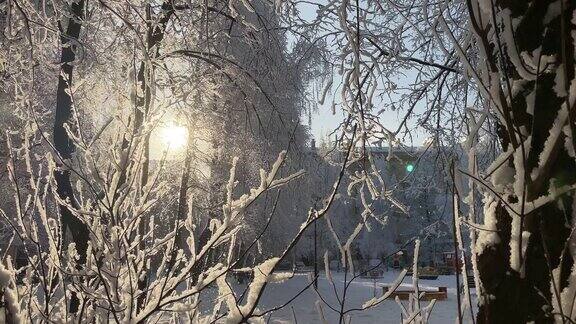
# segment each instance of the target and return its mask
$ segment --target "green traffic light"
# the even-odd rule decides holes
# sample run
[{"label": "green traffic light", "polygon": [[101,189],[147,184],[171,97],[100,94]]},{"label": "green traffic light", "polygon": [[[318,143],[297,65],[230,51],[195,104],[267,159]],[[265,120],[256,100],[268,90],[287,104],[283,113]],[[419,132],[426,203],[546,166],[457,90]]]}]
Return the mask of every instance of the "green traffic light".
[{"label": "green traffic light", "polygon": [[414,165],[411,164],[407,164],[406,167],[406,171],[408,172],[412,172],[414,169]]}]

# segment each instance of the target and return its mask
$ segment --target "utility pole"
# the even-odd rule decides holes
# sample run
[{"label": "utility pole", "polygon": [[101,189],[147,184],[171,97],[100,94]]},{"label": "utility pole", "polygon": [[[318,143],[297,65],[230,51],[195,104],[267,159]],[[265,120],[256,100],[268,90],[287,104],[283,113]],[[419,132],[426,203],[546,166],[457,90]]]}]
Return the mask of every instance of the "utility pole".
[{"label": "utility pole", "polygon": [[[317,220],[315,220],[314,223],[314,237],[313,241],[314,247],[313,246],[314,252],[313,250],[314,264],[314,288],[317,289],[318,287],[318,281],[317,279],[319,274],[318,269],[317,243]],[[313,138],[310,145],[311,149],[310,151],[313,157],[318,161],[316,158],[316,150],[315,141]],[[313,195],[314,207],[316,209],[319,202],[321,198],[315,195]]]},{"label": "utility pole", "polygon": [[318,280],[317,282],[318,274],[318,266],[317,247],[317,223],[315,220],[314,225],[314,286],[316,290],[318,287]]}]

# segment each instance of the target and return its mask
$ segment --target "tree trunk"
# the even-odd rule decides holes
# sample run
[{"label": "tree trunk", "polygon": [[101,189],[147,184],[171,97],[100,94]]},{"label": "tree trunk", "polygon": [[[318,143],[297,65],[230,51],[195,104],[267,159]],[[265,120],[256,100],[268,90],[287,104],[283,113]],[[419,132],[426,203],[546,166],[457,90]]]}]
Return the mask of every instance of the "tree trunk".
[{"label": "tree trunk", "polygon": [[[568,153],[573,147],[573,139],[567,136],[574,128],[573,99],[568,99],[570,81],[574,79],[574,60],[572,12],[576,6],[574,1],[556,1],[494,0],[492,10],[474,8],[477,13],[481,13],[479,18],[471,17],[480,41],[486,45],[488,71],[498,73],[489,82],[501,82],[499,97],[502,109],[498,133],[504,152],[510,147],[515,151],[501,168],[509,168],[514,176],[492,176],[493,185],[502,184],[503,192],[493,212],[484,213],[485,220],[491,218],[496,222],[497,240],[493,240],[477,256],[478,268],[483,289],[477,319],[478,323],[513,323],[566,321],[558,314],[562,312],[573,318],[572,307],[562,310],[559,304],[574,303],[573,299],[560,301],[559,292],[569,285],[568,278],[572,271],[573,257],[568,248],[570,232],[573,227],[573,191],[553,197],[552,201],[534,209],[529,208],[530,203],[554,190],[576,184],[576,163]],[[555,140],[551,135],[557,117],[567,115],[560,124],[566,127]],[[546,58],[544,55],[556,57],[545,66],[538,67]],[[546,149],[551,153],[547,159],[541,157]],[[517,206],[514,213],[504,204]],[[480,29],[482,20],[488,27]],[[492,30],[499,31],[493,36]]]},{"label": "tree trunk", "polygon": [[[152,61],[142,61],[140,65],[137,80],[142,96],[137,97],[134,122],[134,133],[136,134],[142,127],[152,103],[152,78],[155,68]],[[172,0],[167,0],[162,3],[160,19],[156,22],[152,17],[152,7],[149,3],[146,8],[147,28],[147,53],[153,58],[157,57],[159,53],[159,47],[164,37],[166,27],[174,11]],[[141,179],[140,183],[142,188],[148,183],[149,171],[149,162],[150,154],[149,150],[150,134],[144,134],[144,153],[142,167]],[[138,289],[144,292],[137,298],[137,306],[140,310],[144,305],[146,295],[145,291],[147,287],[147,276],[143,276],[138,282]],[[148,230],[148,223],[144,220],[140,220],[139,231],[142,238]],[[142,249],[146,243],[143,239],[139,244]]]},{"label": "tree trunk", "polygon": [[[71,129],[76,124],[72,122],[74,111],[72,98],[70,92],[72,82],[73,68],[72,63],[75,59],[76,43],[79,39],[84,9],[84,0],[80,0],[71,4],[71,12],[72,18],[68,19],[66,31],[61,30],[63,35],[61,39],[62,45],[61,49],[60,72],[58,83],[55,118],[53,132],[55,149],[60,158],[57,161],[57,168],[54,172],[55,181],[57,186],[56,191],[60,198],[68,201],[74,208],[78,207],[70,181],[70,170],[66,164],[71,163],[72,153],[76,149],[64,126],[67,122]],[[62,228],[62,235],[61,250],[63,249],[66,231],[69,230],[80,257],[77,263],[82,264],[86,262],[86,255],[89,233],[87,226],[72,214],[71,210],[66,205],[59,205]],[[70,310],[73,314],[78,311],[79,301],[73,294],[70,304]]]},{"label": "tree trunk", "polygon": [[[191,139],[188,139],[185,160],[180,184],[178,204],[177,215],[177,226],[181,226],[183,228],[177,229],[176,237],[175,241],[177,245],[177,249],[182,249],[185,255],[189,255],[192,251],[188,251],[188,246],[186,242],[186,232],[188,232],[181,223],[185,222],[188,214],[188,192],[192,154]],[[176,250],[172,257],[173,259],[176,255]],[[188,233],[189,236],[192,233]]]}]

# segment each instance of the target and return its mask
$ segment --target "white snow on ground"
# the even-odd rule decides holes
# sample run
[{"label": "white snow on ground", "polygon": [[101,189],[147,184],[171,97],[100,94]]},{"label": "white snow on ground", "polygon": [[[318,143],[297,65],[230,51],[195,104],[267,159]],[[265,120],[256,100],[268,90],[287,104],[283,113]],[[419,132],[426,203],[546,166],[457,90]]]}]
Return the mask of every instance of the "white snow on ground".
[{"label": "white snow on ground", "polygon": [[[456,276],[439,276],[437,280],[419,280],[419,286],[421,290],[437,290],[436,287],[448,287],[448,299],[436,302],[431,317],[431,323],[455,323],[457,315],[456,284]],[[294,323],[294,313],[299,323],[321,323],[314,303],[319,299],[313,289],[310,288],[286,307],[273,313],[269,323]],[[267,287],[259,307],[260,310],[266,310],[285,303],[309,284],[308,274],[298,272],[293,278],[282,283],[272,284]],[[375,283],[377,296],[382,294],[382,285],[391,284],[400,273],[391,271],[385,273],[383,277],[375,281],[367,278],[358,278],[350,285],[347,295],[347,303],[345,309],[360,307],[366,301],[374,297]],[[401,314],[400,307],[392,298],[369,310],[361,312],[351,313],[352,323],[356,324],[381,323],[400,323]],[[319,290],[322,294],[324,299],[337,309],[339,307],[331,284],[322,273],[319,279]],[[332,275],[341,299],[344,278],[344,274],[333,272]],[[323,304],[323,310],[328,323],[338,323],[338,315]],[[410,288],[412,277],[405,277],[402,286],[403,290]],[[464,316],[467,322],[471,315],[468,310]],[[429,302],[423,300],[421,306],[426,306]],[[246,285],[240,285],[236,288],[240,289]],[[476,300],[472,295],[472,301]]]},{"label": "white snow on ground", "polygon": [[[271,314],[271,318],[265,317],[268,322],[277,324],[294,323],[294,313],[299,324],[321,323],[315,304],[319,299],[314,290],[310,287],[287,306]],[[435,280],[427,280],[419,279],[419,291],[425,291],[430,290],[437,291],[437,287],[447,287],[448,299],[436,301],[429,322],[435,324],[455,323],[457,315],[456,284],[456,278],[453,274],[449,276],[440,276]],[[261,312],[284,304],[296,295],[310,283],[308,273],[296,273],[293,278],[282,282],[269,284],[258,307]],[[378,297],[383,293],[382,286],[392,284],[399,274],[396,270],[384,273],[383,277],[376,280],[365,278],[355,279],[348,289],[345,309],[358,308],[365,302],[374,297],[375,291]],[[400,306],[392,299],[388,299],[371,309],[361,312],[351,312],[351,323],[355,324],[390,323],[400,323],[401,315]],[[335,309],[339,308],[332,285],[322,272],[319,279],[319,289],[325,301],[329,302]],[[344,274],[340,272],[332,272],[333,279],[337,286],[337,290],[341,299],[344,280]],[[323,304],[323,311],[328,323],[338,323],[338,315]],[[401,286],[401,290],[409,290],[412,286],[412,277],[406,276]],[[236,284],[231,282],[236,292],[241,292],[246,288],[246,284]],[[216,297],[214,288],[210,290],[202,297],[211,299]],[[464,314],[464,323],[470,323],[470,313],[468,309]],[[0,307],[0,324],[4,321],[2,309]],[[475,303],[475,289],[470,289],[473,293],[472,299]],[[428,305],[429,301],[421,301],[422,306]],[[407,301],[401,301],[406,305]]]}]

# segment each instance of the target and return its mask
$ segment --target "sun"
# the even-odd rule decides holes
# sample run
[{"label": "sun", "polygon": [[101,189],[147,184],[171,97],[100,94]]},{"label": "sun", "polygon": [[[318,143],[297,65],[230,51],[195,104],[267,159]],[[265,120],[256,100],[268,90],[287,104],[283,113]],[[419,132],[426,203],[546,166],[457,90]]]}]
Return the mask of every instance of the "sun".
[{"label": "sun", "polygon": [[163,144],[168,146],[168,149],[173,149],[171,150],[183,148],[187,142],[188,138],[188,132],[186,128],[181,126],[173,125],[167,125],[161,129],[161,136]]}]

